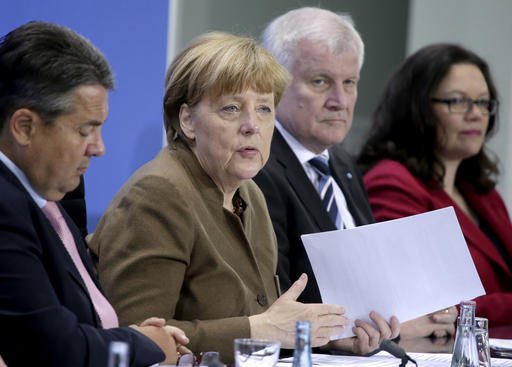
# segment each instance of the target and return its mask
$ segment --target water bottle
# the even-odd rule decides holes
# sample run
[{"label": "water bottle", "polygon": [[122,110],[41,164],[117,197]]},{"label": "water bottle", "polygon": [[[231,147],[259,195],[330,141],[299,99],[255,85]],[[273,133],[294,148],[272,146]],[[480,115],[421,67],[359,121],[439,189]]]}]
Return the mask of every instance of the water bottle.
[{"label": "water bottle", "polygon": [[296,330],[295,347],[293,357],[293,367],[312,367],[311,337],[311,323],[308,321],[296,321]]},{"label": "water bottle", "polygon": [[458,320],[457,329],[454,346],[451,364],[451,367],[479,367],[479,361],[475,336],[474,329],[476,303],[473,301],[462,301],[460,304],[460,315]]},{"label": "water bottle", "polygon": [[111,342],[109,346],[108,367],[129,367],[129,345],[125,342],[115,341]]}]

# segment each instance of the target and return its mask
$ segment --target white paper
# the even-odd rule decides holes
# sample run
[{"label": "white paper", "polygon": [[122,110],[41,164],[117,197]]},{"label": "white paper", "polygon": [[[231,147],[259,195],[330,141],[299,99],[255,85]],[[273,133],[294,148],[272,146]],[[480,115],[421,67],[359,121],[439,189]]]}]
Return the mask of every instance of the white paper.
[{"label": "white paper", "polygon": [[[385,352],[380,352],[377,354],[369,357],[347,356],[335,355],[313,354],[312,360],[314,366],[356,366],[379,367],[386,367],[384,366],[394,367],[398,366],[401,361]],[[408,353],[408,355],[418,363],[421,367],[445,367],[450,365],[452,354],[430,353]],[[512,367],[512,360],[491,358],[491,363],[493,367]],[[280,360],[277,364],[277,367],[289,367],[293,360],[293,357]],[[413,362],[408,362],[406,366],[414,366]]]},{"label": "white paper", "polygon": [[485,293],[455,215],[454,208],[450,207],[404,218],[347,229],[313,234],[303,235],[302,239],[312,266],[324,303],[343,305],[350,323],[338,337],[346,337],[354,335],[351,331],[355,318],[369,321],[369,314],[372,309],[388,319],[394,314],[402,322],[457,304],[462,300],[472,299]]}]

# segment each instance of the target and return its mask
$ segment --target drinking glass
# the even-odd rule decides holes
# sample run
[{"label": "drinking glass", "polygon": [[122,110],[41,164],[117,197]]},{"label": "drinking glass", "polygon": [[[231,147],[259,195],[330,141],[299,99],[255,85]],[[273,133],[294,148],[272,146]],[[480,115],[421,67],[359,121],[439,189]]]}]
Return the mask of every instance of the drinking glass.
[{"label": "drinking glass", "polygon": [[488,328],[488,319],[480,317],[475,317],[475,335],[477,346],[478,355],[480,367],[490,367],[491,365],[490,349],[489,345]]},{"label": "drinking glass", "polygon": [[280,345],[280,341],[252,339],[245,338],[243,339],[235,339],[234,343],[235,357],[235,367],[274,367],[279,357]]}]

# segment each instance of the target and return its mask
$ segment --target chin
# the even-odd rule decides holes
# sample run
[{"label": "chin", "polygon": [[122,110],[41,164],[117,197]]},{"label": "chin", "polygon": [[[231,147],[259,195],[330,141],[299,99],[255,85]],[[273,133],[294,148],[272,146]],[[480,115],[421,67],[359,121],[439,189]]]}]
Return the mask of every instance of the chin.
[{"label": "chin", "polygon": [[248,180],[253,178],[258,174],[261,169],[261,168],[257,170],[250,170],[242,172],[241,171],[238,177],[242,181]]}]

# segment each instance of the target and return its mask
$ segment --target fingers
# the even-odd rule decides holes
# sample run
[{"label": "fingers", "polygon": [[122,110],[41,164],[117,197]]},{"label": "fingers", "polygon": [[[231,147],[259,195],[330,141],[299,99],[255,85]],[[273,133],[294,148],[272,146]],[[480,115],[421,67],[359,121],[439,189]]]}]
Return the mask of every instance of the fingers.
[{"label": "fingers", "polygon": [[369,315],[371,320],[375,323],[375,326],[367,322],[360,320],[355,320],[353,331],[357,338],[354,341],[354,353],[364,354],[369,353],[378,348],[381,342],[385,339],[392,339],[399,335],[400,328],[400,324],[398,319],[394,316],[390,318],[389,323],[379,314],[373,311]]},{"label": "fingers", "polygon": [[305,288],[308,280],[307,276],[304,272],[292,285],[280,298],[283,299],[295,301],[300,295]]},{"label": "fingers", "polygon": [[[374,311],[372,311],[369,315],[371,320],[374,322],[377,327],[377,331],[372,327],[373,330],[377,332],[379,339],[378,343],[380,344],[381,341],[385,339],[390,339],[393,333],[390,325],[381,315]],[[397,321],[396,316],[395,319]]]},{"label": "fingers", "polygon": [[400,322],[397,317],[393,316],[390,319],[389,326],[390,324],[391,330],[391,336],[388,338],[392,339],[397,338],[400,333]]},{"label": "fingers", "polygon": [[431,319],[433,322],[440,323],[455,323],[455,322],[457,318],[458,314],[457,308],[455,306],[439,311],[436,312],[431,315]]},{"label": "fingers", "polygon": [[437,338],[442,338],[447,336],[452,335],[455,333],[455,324],[451,323],[449,324],[444,324],[441,326],[437,326],[437,328],[433,330],[432,335],[433,336]]},{"label": "fingers", "polygon": [[177,352],[182,355],[185,354],[193,354],[191,350],[186,347],[182,345],[178,344],[177,347]]},{"label": "fingers", "polygon": [[167,325],[166,324],[165,329],[174,339],[178,345],[185,345],[189,343],[189,339],[186,335],[185,332],[178,328],[173,326]]},{"label": "fingers", "polygon": [[354,324],[353,331],[356,336],[356,352],[358,353],[365,354],[377,349],[380,343],[381,339],[380,334],[373,326],[368,323],[361,320],[355,320]]},{"label": "fingers", "polygon": [[318,347],[327,344],[332,336],[342,333],[344,329],[348,322],[348,320],[345,316],[330,314],[332,315],[328,315],[320,316],[317,321],[313,326],[311,342],[313,347]]},{"label": "fingers", "polygon": [[150,326],[163,327],[165,324],[165,319],[156,317],[152,317],[143,321],[139,326]]}]

